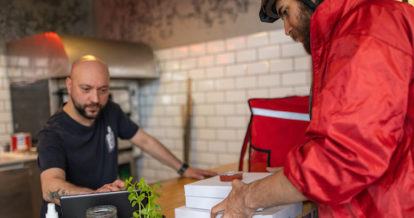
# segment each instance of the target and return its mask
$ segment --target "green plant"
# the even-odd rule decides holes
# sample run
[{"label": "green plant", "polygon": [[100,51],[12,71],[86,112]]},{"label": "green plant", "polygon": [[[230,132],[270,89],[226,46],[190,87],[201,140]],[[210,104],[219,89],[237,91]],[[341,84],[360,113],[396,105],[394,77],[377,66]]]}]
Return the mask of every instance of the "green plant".
[{"label": "green plant", "polygon": [[[129,194],[128,198],[130,202],[132,207],[138,206],[138,210],[134,211],[133,214],[134,218],[142,217],[147,218],[154,218],[163,217],[161,213],[160,214],[161,209],[161,205],[158,204],[154,201],[161,196],[154,190],[162,186],[159,184],[154,184],[152,187],[146,184],[142,177],[139,182],[133,180],[132,176],[128,178],[130,179],[126,179],[125,182],[126,187]],[[143,201],[146,197],[148,201],[145,207]]]}]

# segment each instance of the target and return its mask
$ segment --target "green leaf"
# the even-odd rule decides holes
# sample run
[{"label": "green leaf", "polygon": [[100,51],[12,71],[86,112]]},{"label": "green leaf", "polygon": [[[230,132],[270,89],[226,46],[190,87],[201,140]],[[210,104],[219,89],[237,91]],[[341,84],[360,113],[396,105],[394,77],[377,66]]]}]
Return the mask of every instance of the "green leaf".
[{"label": "green leaf", "polygon": [[158,204],[155,206],[156,210],[160,211],[161,209],[162,211],[162,206]]},{"label": "green leaf", "polygon": [[145,198],[145,196],[141,195],[137,198],[138,203],[139,202],[140,202],[144,200]]}]

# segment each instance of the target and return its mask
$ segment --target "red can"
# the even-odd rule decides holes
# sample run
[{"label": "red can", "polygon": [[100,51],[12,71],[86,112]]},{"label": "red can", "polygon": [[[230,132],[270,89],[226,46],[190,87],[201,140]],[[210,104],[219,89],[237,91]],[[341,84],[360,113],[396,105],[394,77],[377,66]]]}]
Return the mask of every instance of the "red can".
[{"label": "red can", "polygon": [[30,133],[15,133],[17,134],[13,134],[11,140],[11,151],[19,151],[30,150],[31,146],[31,137]]}]

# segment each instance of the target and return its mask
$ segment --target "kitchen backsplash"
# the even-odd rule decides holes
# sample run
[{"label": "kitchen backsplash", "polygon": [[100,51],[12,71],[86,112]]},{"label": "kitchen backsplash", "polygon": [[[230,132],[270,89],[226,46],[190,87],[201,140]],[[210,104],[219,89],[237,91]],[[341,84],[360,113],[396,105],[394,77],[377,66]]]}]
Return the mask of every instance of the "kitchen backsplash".
[{"label": "kitchen backsplash", "polygon": [[[182,121],[182,109],[186,101],[187,78],[192,78],[192,87],[193,109],[190,163],[192,167],[207,168],[238,161],[243,140],[250,114],[247,102],[248,98],[260,98],[283,97],[291,95],[309,95],[311,64],[310,56],[306,54],[301,44],[293,41],[285,35],[283,30],[276,30],[232,38],[164,49],[156,51],[156,55],[159,60],[161,68],[161,76],[159,80],[140,81],[139,102],[140,107],[139,114],[140,119],[139,125],[166,145],[180,159],[183,155],[183,137],[184,129]],[[139,164],[140,173],[149,183],[177,176],[176,172],[163,165],[146,154]]]},{"label": "kitchen backsplash", "polygon": [[9,82],[8,82],[6,66],[6,57],[3,52],[2,50],[0,53],[0,143],[5,144],[10,143],[11,137],[12,132],[13,134],[12,121],[10,101]]}]

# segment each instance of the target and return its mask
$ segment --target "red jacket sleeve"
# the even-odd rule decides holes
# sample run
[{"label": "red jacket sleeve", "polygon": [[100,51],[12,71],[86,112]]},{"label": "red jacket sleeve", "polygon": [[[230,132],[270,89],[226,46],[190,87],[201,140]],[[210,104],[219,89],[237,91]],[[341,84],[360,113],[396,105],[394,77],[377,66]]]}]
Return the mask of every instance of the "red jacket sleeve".
[{"label": "red jacket sleeve", "polygon": [[295,187],[299,189],[308,199],[318,202],[335,205],[349,202],[352,198],[381,177],[388,168],[391,157],[403,134],[402,128],[407,108],[409,82],[411,74],[412,66],[406,66],[412,61],[410,56],[406,53],[389,45],[385,42],[368,36],[350,35],[331,42],[330,48],[326,56],[327,60],[322,80],[314,83],[321,83],[320,90],[314,90],[314,100],[310,125],[307,131],[308,143],[297,147],[289,153],[285,165],[285,174]]}]

